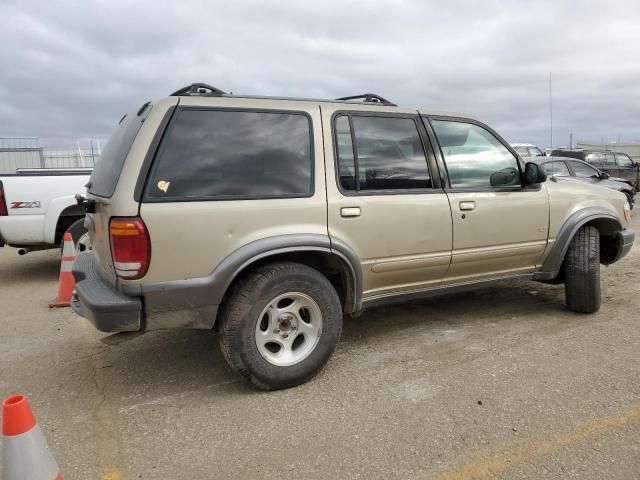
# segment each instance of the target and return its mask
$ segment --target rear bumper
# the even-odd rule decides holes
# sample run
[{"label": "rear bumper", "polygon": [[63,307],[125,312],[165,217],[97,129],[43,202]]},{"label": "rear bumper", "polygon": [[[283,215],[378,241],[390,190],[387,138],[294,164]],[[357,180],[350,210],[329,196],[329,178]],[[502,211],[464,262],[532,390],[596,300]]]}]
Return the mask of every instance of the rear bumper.
[{"label": "rear bumper", "polygon": [[86,252],[78,255],[73,267],[73,273],[76,283],[76,289],[71,302],[71,306],[76,313],[86,318],[99,330],[105,332],[124,332],[139,331],[142,326],[142,303],[140,298],[128,296],[118,291],[114,285],[100,275],[96,258],[92,252]]},{"label": "rear bumper", "polygon": [[622,258],[628,254],[632,247],[634,243],[635,239],[635,231],[629,228],[626,228],[621,231],[617,233],[617,238],[619,243],[618,254],[614,261],[616,261]]}]

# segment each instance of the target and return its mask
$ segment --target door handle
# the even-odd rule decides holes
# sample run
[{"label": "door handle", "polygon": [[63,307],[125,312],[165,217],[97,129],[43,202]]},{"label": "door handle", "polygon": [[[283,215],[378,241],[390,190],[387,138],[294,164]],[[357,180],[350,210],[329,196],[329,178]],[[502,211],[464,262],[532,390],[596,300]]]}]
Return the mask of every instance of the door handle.
[{"label": "door handle", "polygon": [[361,211],[360,207],[342,207],[340,211],[341,216],[344,217],[359,217],[361,213]]},{"label": "door handle", "polygon": [[459,207],[461,211],[470,211],[475,209],[476,205],[475,206],[475,201],[460,201],[459,203]]}]

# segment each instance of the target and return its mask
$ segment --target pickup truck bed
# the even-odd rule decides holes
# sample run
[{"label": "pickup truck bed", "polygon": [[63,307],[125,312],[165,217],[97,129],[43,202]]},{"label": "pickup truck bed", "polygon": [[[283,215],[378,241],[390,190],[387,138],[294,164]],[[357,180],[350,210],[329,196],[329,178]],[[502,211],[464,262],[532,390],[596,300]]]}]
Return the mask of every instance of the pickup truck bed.
[{"label": "pickup truck bed", "polygon": [[66,229],[74,222],[84,216],[84,210],[76,204],[75,195],[85,193],[84,185],[88,182],[91,169],[19,169],[16,174],[0,175],[0,247],[6,245],[24,249],[24,251],[52,248],[58,246]]}]

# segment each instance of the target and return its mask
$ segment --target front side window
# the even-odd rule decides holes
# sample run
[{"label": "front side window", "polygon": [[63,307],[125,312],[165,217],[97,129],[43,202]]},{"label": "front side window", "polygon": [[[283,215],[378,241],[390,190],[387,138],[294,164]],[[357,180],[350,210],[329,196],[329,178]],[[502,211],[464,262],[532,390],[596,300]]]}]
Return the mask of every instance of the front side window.
[{"label": "front side window", "polygon": [[[353,115],[340,115],[335,122],[335,130],[338,160],[338,175],[342,190],[363,192],[372,191],[427,189],[432,187],[425,153],[415,121],[411,118]],[[352,133],[355,140],[355,146],[352,141]]]},{"label": "front side window", "polygon": [[577,177],[589,178],[594,177],[599,177],[599,174],[597,170],[590,166],[580,162],[573,161],[569,163],[571,163],[571,167]]},{"label": "front side window", "polygon": [[555,162],[550,162],[543,164],[543,167],[548,176],[559,177],[567,177],[571,176],[571,175],[565,163],[561,161],[553,161]]},{"label": "front side window", "polygon": [[516,186],[521,186],[520,172],[517,160],[505,146],[487,130],[477,125],[458,121],[433,120],[432,122],[445,162],[450,182],[452,188],[478,188]]},{"label": "front side window", "polygon": [[309,118],[303,113],[204,109],[194,109],[184,108],[177,111],[160,146],[146,194],[147,198],[176,200],[293,197],[309,196],[313,193],[312,182],[311,126]]},{"label": "front side window", "polygon": [[620,167],[632,167],[635,165],[634,164],[630,157],[625,154],[616,153],[615,155],[617,162]]}]

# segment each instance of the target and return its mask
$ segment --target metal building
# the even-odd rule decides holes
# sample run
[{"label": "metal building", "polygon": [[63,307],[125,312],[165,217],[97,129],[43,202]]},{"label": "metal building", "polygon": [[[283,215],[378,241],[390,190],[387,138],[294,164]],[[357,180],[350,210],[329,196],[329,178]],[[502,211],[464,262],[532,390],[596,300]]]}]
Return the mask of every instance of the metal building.
[{"label": "metal building", "polygon": [[15,173],[17,168],[40,168],[44,167],[44,161],[43,150],[39,138],[33,137],[12,137],[10,138],[0,138],[0,174]]},{"label": "metal building", "polygon": [[42,148],[40,139],[35,137],[0,137],[0,174],[12,174],[19,168],[93,168],[99,156],[100,151],[98,142],[97,148],[85,149],[51,150]]}]

